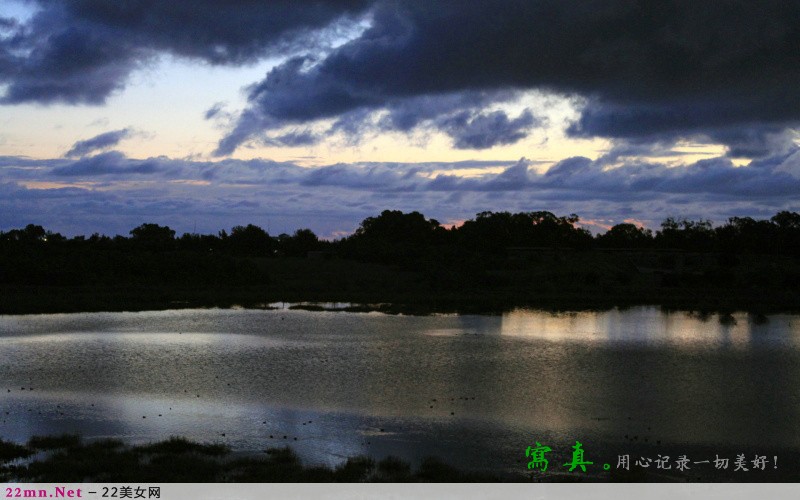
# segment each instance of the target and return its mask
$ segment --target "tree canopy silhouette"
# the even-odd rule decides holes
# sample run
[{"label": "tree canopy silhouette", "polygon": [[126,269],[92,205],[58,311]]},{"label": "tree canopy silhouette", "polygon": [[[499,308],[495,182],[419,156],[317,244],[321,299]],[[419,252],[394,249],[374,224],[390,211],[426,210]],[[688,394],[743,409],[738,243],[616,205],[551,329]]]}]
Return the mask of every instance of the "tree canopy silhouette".
[{"label": "tree canopy silhouette", "polygon": [[174,247],[174,243],[175,231],[166,226],[162,226],[152,223],[144,223],[130,231],[131,239],[133,243],[145,248],[152,250],[166,250]]}]

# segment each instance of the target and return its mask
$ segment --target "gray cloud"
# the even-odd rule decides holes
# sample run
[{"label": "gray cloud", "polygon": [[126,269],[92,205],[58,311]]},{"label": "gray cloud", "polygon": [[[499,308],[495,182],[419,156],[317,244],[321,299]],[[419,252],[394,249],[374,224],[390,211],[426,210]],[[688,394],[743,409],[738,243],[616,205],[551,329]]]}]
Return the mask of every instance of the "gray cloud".
[{"label": "gray cloud", "polygon": [[[328,236],[354,230],[362,219],[386,209],[417,210],[443,222],[462,220],[485,210],[533,211],[546,210],[564,214],[573,213],[602,225],[635,218],[655,226],[667,216],[706,218],[721,222],[732,216],[768,217],[780,210],[800,210],[800,148],[756,160],[739,168],[723,156],[680,166],[618,158],[611,168],[605,159],[565,158],[542,173],[529,160],[439,163],[343,163],[314,168],[302,167],[290,162],[227,159],[217,162],[163,158],[133,159],[113,151],[75,160],[63,159],[33,160],[28,158],[0,157],[0,230],[37,222],[55,230],[70,230],[89,234],[96,231],[125,233],[145,220],[156,220],[180,231],[190,231],[197,220],[199,230],[212,232],[241,223],[271,224],[273,232],[290,232],[302,226]],[[486,169],[482,176],[459,177],[456,171],[463,168]]]},{"label": "gray cloud", "polygon": [[[444,95],[425,95],[381,101],[359,98],[356,103],[341,89],[330,88],[318,101],[308,101],[298,106],[295,94],[303,83],[298,81],[294,70],[303,66],[304,60],[297,59],[277,69],[279,76],[270,77],[260,85],[252,88],[249,97],[251,107],[243,112],[233,129],[220,142],[215,155],[229,155],[244,142],[254,139],[273,146],[313,144],[338,133],[343,133],[351,144],[359,142],[361,137],[388,131],[410,132],[418,128],[441,131],[453,139],[453,146],[459,149],[485,149],[500,145],[512,144],[526,137],[531,129],[541,125],[542,121],[534,116],[530,109],[526,109],[517,117],[511,118],[503,111],[483,111],[487,106],[512,100],[519,96],[518,92],[505,91],[483,92],[469,91]],[[301,135],[293,133],[262,137],[263,133],[281,129],[288,124],[301,124],[319,118],[335,118],[333,125],[322,134],[305,133]],[[290,77],[286,80],[282,75],[289,73]]]},{"label": "gray cloud", "polygon": [[[218,162],[184,160],[161,157],[132,160],[116,150],[76,160],[35,160],[11,157],[0,157],[0,178],[48,181],[67,177],[84,181],[110,177],[115,182],[127,179],[164,179],[190,182],[201,181],[217,186],[278,186],[302,188],[332,188],[373,193],[406,193],[410,195],[432,192],[526,192],[540,196],[549,192],[563,201],[575,199],[616,200],[654,198],[677,195],[697,195],[706,199],[753,200],[774,199],[794,200],[800,190],[800,147],[795,147],[786,153],[752,161],[748,166],[738,167],[725,157],[702,160],[688,165],[672,166],[654,162],[626,161],[609,169],[604,157],[594,160],[583,157],[565,158],[541,173],[531,167],[536,163],[524,158],[515,162],[393,163],[343,163],[313,168],[301,167],[293,163],[254,159],[245,161],[230,159]],[[447,172],[464,168],[493,168],[503,166],[500,174],[488,173],[471,177],[461,177]]]},{"label": "gray cloud", "polygon": [[283,146],[294,147],[312,145],[320,141],[321,137],[309,130],[303,130],[299,131],[293,131],[273,137],[265,137],[262,142],[268,145],[277,146]]},{"label": "gray cloud", "polygon": [[[606,225],[632,217],[656,225],[667,216],[703,217],[721,222],[733,215],[767,217],[781,210],[800,210],[796,195],[800,190],[800,147],[779,155],[766,157],[739,168],[724,156],[680,166],[620,159],[612,169],[605,160],[579,157],[563,159],[542,174],[526,158],[518,161],[435,163],[344,163],[308,169],[289,162],[226,159],[218,163],[164,158],[132,159],[114,151],[76,160],[34,160],[10,157],[0,158],[0,223],[17,226],[36,221],[52,228],[82,226],[81,232],[129,230],[147,219],[188,231],[199,220],[212,232],[241,223],[271,224],[283,233],[307,226],[325,236],[353,230],[362,219],[386,209],[417,210],[444,222],[462,220],[485,210],[573,212]],[[504,171],[465,178],[454,174],[459,168],[493,168],[501,166]],[[22,185],[65,186],[55,189],[24,189]]]},{"label": "gray cloud", "polygon": [[789,151],[795,148],[795,140],[798,136],[797,132],[793,130],[774,125],[757,125],[752,127],[724,128],[709,132],[709,137],[712,142],[718,142],[728,146],[727,156],[735,158],[760,158]]},{"label": "gray cloud", "polygon": [[112,151],[81,159],[67,165],[61,166],[53,169],[52,173],[57,176],[79,176],[83,177],[88,176],[122,175],[129,174],[152,174],[163,171],[163,165],[157,160],[129,160],[121,153],[117,151]]},{"label": "gray cloud", "polygon": [[210,120],[220,115],[224,114],[224,109],[226,105],[224,102],[217,102],[204,113],[204,117],[206,120]]},{"label": "gray cloud", "polygon": [[81,157],[96,151],[106,149],[115,146],[124,139],[128,138],[131,134],[131,130],[127,128],[100,134],[96,136],[86,140],[76,142],[66,154],[65,152],[65,157]]},{"label": "gray cloud", "polygon": [[439,128],[454,138],[454,146],[459,149],[484,149],[499,145],[513,144],[527,136],[530,129],[538,123],[529,110],[525,110],[520,116],[514,119],[509,119],[508,115],[500,110],[488,113],[474,114],[467,112],[462,112],[457,115],[438,122]]}]

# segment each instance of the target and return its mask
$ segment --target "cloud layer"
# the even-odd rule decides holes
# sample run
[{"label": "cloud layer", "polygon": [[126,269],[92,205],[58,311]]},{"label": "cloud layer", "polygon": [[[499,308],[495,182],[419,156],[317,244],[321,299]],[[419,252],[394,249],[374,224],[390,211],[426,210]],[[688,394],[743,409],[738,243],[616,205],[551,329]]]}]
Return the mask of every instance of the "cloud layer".
[{"label": "cloud layer", "polygon": [[[42,103],[99,104],[126,85],[131,73],[165,53],[217,65],[243,65],[272,56],[291,56],[248,89],[249,103],[217,146],[217,154],[226,156],[248,141],[287,146],[308,145],[338,132],[357,142],[362,135],[385,131],[438,130],[451,137],[454,148],[481,149],[516,143],[542,123],[534,109],[511,112],[501,106],[533,88],[580,99],[584,104],[580,118],[567,131],[574,137],[604,137],[638,143],[692,139],[729,145],[731,156],[765,157],[788,145],[781,137],[800,122],[800,95],[795,88],[800,72],[800,0],[691,2],[686,0],[636,1],[503,0],[491,2],[400,0],[274,1],[238,0],[234,2],[133,0],[124,2],[93,0],[30,0],[39,10],[27,23],[0,17],[0,83],[7,85],[1,103]],[[368,20],[369,27],[343,45],[337,45],[359,20]]]},{"label": "cloud layer", "polygon": [[[791,151],[737,167],[724,156],[677,167],[653,162],[621,161],[611,155],[594,160],[582,157],[567,158],[544,169],[529,160],[443,163],[356,163],[307,168],[289,162],[226,160],[211,162],[157,157],[137,160],[113,151],[76,159],[35,160],[15,157],[0,157],[0,228],[7,229],[35,222],[69,233],[123,232],[145,221],[156,221],[186,232],[199,220],[203,231],[212,232],[241,223],[274,224],[273,232],[290,232],[306,226],[327,237],[348,233],[363,219],[385,209],[418,210],[443,222],[463,220],[485,210],[531,211],[548,210],[563,214],[576,213],[602,227],[634,218],[655,227],[667,216],[711,219],[720,223],[732,216],[768,217],[781,210],[800,210],[796,195],[800,190],[800,147]],[[478,174],[464,178],[465,169]]]}]

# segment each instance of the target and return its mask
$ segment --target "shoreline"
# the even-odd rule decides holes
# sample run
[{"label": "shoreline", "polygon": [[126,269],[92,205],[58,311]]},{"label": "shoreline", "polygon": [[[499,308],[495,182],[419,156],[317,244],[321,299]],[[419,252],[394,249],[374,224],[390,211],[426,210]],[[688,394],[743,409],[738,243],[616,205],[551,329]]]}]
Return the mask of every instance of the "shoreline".
[{"label": "shoreline", "polygon": [[[772,314],[800,314],[800,298],[791,293],[735,293],[712,290],[702,293],[677,290],[672,293],[645,292],[630,294],[598,291],[594,293],[529,294],[525,295],[509,292],[488,291],[484,294],[469,293],[415,294],[389,294],[377,297],[361,294],[295,293],[279,295],[247,287],[236,289],[190,289],[155,287],[49,287],[2,286],[0,290],[0,315],[56,314],[60,313],[125,312],[205,308],[221,308],[269,309],[269,304],[282,303],[291,304],[291,308],[313,311],[324,310],[361,313],[374,312],[411,315],[455,314],[499,315],[518,309],[528,309],[558,312],[571,311],[602,311],[644,306],[657,307],[669,311],[682,311],[724,315],[740,312],[761,316]],[[326,308],[318,305],[323,303],[348,304],[340,307]]]}]

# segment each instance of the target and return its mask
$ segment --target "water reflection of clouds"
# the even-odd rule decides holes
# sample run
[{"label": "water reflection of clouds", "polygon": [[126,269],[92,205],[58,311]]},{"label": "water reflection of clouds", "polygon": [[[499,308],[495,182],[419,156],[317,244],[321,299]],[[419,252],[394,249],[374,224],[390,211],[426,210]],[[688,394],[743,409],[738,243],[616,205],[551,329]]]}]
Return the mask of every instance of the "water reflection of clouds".
[{"label": "water reflection of clouds", "polygon": [[668,312],[655,307],[638,307],[624,310],[592,311],[561,313],[530,310],[516,310],[502,315],[500,334],[510,337],[565,342],[589,342],[649,345],[670,344],[678,346],[720,347],[736,347],[784,345],[800,347],[800,319],[793,316],[777,315],[767,318],[746,313],[701,315],[688,312]]},{"label": "water reflection of clouds", "polygon": [[502,333],[502,318],[498,316],[461,315],[439,316],[447,323],[438,328],[434,327],[427,328],[422,332],[426,335],[431,336],[453,337],[458,336],[485,335],[498,335]]}]

